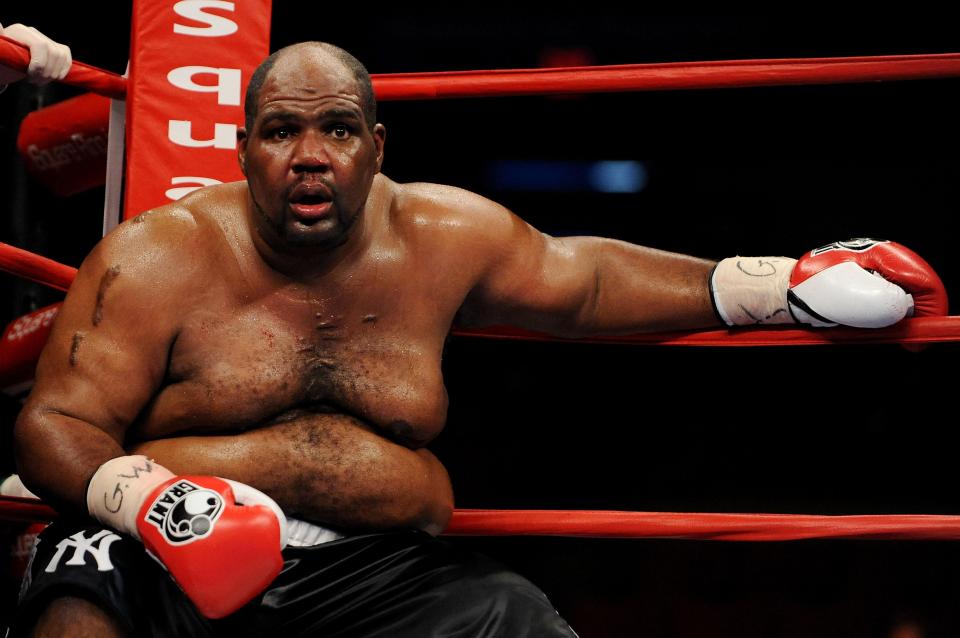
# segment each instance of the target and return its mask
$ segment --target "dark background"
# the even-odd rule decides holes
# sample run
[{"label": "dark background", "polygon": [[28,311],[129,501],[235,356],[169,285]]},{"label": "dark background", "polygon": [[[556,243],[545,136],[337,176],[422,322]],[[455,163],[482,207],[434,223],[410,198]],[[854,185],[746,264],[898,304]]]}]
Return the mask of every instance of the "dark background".
[{"label": "dark background", "polygon": [[[451,339],[444,359],[450,398],[449,426],[433,447],[450,470],[460,507],[823,513],[958,513],[954,388],[956,345],[940,345],[915,354],[895,346],[717,349],[584,345]],[[385,172],[398,181],[434,181],[462,186],[498,200],[544,231],[557,235],[598,234],[715,259],[735,254],[798,254],[829,241],[863,235],[896,239],[921,253],[938,271],[957,300],[960,275],[955,254],[960,176],[957,79],[834,86],[384,103],[379,116],[389,129]],[[584,638],[607,636],[960,636],[960,546],[951,543],[811,542],[761,544],[516,538],[456,540],[495,555],[539,583]],[[277,2],[272,23],[272,49],[304,39],[327,39],[352,51],[373,73],[538,67],[562,54],[594,64],[960,52],[960,34],[947,16],[646,16],[585,10],[584,5],[554,3],[544,13],[507,11],[507,5],[480,4],[474,11],[359,15],[368,6]],[[64,200],[45,194],[19,172],[13,141],[24,110],[72,95],[59,86],[41,90],[16,86],[0,97],[0,139],[5,147],[0,239],[75,265],[99,238],[102,190]],[[648,186],[638,194],[499,192],[489,178],[490,161],[499,160],[637,160],[647,169]],[[4,8],[3,23],[26,22],[71,45],[76,59],[122,73],[128,56],[129,7],[77,5],[51,10]],[[2,321],[59,299],[56,292],[0,277]],[[17,406],[8,401],[6,426]]]}]

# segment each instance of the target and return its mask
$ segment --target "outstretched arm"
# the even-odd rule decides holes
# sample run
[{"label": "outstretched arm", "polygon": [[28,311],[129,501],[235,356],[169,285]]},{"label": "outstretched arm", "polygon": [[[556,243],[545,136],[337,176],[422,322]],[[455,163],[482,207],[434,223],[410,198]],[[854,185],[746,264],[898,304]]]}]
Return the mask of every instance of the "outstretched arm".
[{"label": "outstretched arm", "polygon": [[714,262],[598,237],[578,237],[558,238],[539,232],[502,207],[481,197],[466,198],[466,231],[473,236],[463,241],[474,251],[469,253],[477,265],[478,275],[460,313],[460,321],[474,325],[509,324],[572,337],[603,334],[620,334],[664,330],[693,329],[719,325],[711,304],[708,278]]},{"label": "outstretched arm", "polygon": [[474,195],[461,195],[456,199],[466,221],[452,225],[477,274],[458,316],[464,324],[510,324],[570,337],[704,328],[721,325],[748,325],[797,322],[817,326],[842,325],[873,328],[891,325],[909,314],[946,314],[946,291],[933,269],[915,253],[891,241],[860,239],[826,245],[795,259],[781,257],[729,258],[718,263],[597,237],[554,238],[537,231],[499,205]]}]

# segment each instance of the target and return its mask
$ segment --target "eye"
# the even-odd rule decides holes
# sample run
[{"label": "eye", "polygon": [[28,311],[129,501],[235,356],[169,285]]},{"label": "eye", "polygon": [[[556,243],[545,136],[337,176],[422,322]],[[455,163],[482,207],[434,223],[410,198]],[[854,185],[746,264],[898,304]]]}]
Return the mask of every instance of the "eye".
[{"label": "eye", "polygon": [[290,138],[295,133],[292,127],[285,125],[283,126],[279,126],[268,131],[268,137],[277,140],[285,140]]},{"label": "eye", "polygon": [[331,127],[331,134],[337,139],[348,139],[351,133],[351,129],[347,125],[341,124],[336,124]]}]

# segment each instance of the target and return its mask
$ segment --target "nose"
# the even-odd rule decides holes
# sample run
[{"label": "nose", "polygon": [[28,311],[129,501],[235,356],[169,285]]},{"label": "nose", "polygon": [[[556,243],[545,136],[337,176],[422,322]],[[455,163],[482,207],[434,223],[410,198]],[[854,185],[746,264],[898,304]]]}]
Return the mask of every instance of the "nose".
[{"label": "nose", "polygon": [[292,158],[292,169],[295,173],[308,172],[324,172],[329,169],[329,154],[321,132],[304,130],[298,138]]}]

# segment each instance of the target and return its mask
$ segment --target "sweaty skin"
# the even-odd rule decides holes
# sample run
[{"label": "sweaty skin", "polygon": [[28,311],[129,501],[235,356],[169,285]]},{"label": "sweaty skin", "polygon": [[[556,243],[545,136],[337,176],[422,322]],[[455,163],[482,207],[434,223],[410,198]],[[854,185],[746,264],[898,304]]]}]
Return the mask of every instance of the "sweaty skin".
[{"label": "sweaty skin", "polygon": [[717,325],[706,288],[710,262],[599,238],[552,238],[533,229],[503,207],[472,193],[446,186],[395,183],[380,173],[386,135],[383,126],[366,123],[356,82],[339,61],[318,47],[305,45],[280,58],[262,88],[253,130],[240,132],[240,161],[248,180],[209,188],[152,212],[144,222],[123,224],[96,247],[79,271],[39,363],[35,388],[15,427],[18,464],[26,486],[60,506],[82,509],[87,481],[100,464],[127,451],[149,454],[175,472],[214,474],[246,482],[270,494],[287,512],[321,523],[366,529],[416,525],[437,533],[445,525],[453,503],[449,480],[438,460],[424,448],[446,425],[447,399],[440,368],[443,344],[454,318],[471,325],[505,323],[571,337]]}]

